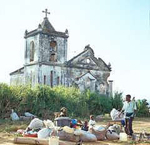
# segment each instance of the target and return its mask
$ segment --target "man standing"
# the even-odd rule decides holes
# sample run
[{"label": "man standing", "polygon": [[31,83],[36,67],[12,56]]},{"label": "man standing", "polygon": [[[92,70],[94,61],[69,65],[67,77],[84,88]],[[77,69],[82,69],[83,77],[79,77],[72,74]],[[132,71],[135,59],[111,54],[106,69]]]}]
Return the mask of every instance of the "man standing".
[{"label": "man standing", "polygon": [[125,131],[128,135],[132,136],[133,132],[132,127],[132,123],[134,116],[136,109],[137,111],[136,103],[133,101],[131,101],[131,95],[127,94],[129,95],[126,95],[126,101],[124,103],[123,107],[121,111],[121,113],[124,112],[125,114],[125,120],[126,126],[125,127]]}]

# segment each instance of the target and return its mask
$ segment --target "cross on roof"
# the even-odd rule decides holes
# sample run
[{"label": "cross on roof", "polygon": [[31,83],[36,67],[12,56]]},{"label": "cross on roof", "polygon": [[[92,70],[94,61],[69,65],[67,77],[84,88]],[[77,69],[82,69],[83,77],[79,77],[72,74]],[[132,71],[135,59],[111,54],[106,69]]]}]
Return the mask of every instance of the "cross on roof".
[{"label": "cross on roof", "polygon": [[48,9],[44,9],[46,10],[41,12],[45,13],[45,17],[47,17],[47,14],[50,14],[50,12],[48,12]]}]

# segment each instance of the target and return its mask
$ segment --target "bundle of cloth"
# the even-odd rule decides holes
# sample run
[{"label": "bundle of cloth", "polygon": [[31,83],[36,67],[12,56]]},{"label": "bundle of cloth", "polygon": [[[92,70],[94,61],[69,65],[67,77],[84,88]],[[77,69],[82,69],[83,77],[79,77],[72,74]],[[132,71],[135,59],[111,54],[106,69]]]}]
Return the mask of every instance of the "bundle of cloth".
[{"label": "bundle of cloth", "polygon": [[97,139],[95,135],[88,131],[82,130],[80,129],[82,128],[79,129],[75,126],[77,122],[74,120],[72,120],[72,124],[71,127],[73,128],[71,128],[67,126],[64,127],[58,130],[58,135],[61,140],[73,141],[78,142],[76,141],[91,142],[97,141]]},{"label": "bundle of cloth", "polygon": [[56,128],[54,124],[51,120],[44,120],[43,123],[45,126],[45,128],[42,128],[38,133],[38,138],[41,139],[50,137],[54,129],[55,131],[56,129]]},{"label": "bundle of cloth", "polygon": [[48,138],[53,130],[54,130],[55,126],[53,122],[50,120],[45,120],[43,121],[38,118],[34,118],[30,123],[26,129],[27,130],[19,130],[17,131],[18,133],[23,135],[25,137],[38,137],[40,139],[44,138]]},{"label": "bundle of cloth", "polygon": [[109,126],[107,125],[106,127],[100,126],[96,126],[92,128],[90,128],[90,132],[96,136],[97,138],[97,140],[107,140],[105,139],[112,140],[118,140],[119,139],[119,135],[121,130],[120,126],[116,124],[112,125],[114,126]]},{"label": "bundle of cloth", "polygon": [[[89,127],[89,131],[97,137],[97,140],[107,140],[105,139],[112,140],[117,140],[119,139],[119,135],[120,131],[121,130],[119,125],[116,124],[112,126],[110,126],[109,122],[106,127],[102,126],[98,126],[93,118],[93,116],[90,116]],[[114,117],[113,119],[115,119]]]},{"label": "bundle of cloth", "polygon": [[118,136],[115,134],[118,134],[120,131],[117,126],[113,126],[111,127],[107,126],[107,127],[102,126],[98,126],[95,124],[96,122],[91,120],[90,123],[91,123],[88,132],[86,127],[86,130],[82,130],[82,128],[80,128],[76,127],[77,121],[78,120],[73,119],[71,122],[71,127],[67,126],[61,127],[56,127],[52,121],[50,120],[45,120],[43,121],[37,118],[34,118],[30,123],[28,126],[25,131],[18,130],[18,134],[20,132],[23,136],[28,137],[36,137],[40,139],[47,139],[50,137],[54,136],[59,137],[60,140],[72,141],[77,142],[81,141],[86,142],[94,142],[98,140],[102,140],[109,139],[111,140],[118,139]]},{"label": "bundle of cloth", "polygon": [[96,125],[96,123],[94,119],[94,116],[92,115],[90,116],[89,127],[89,132],[95,135],[98,141],[99,140],[105,140],[106,138],[107,127],[105,128],[106,127]]},{"label": "bundle of cloth", "polygon": [[119,135],[121,131],[121,130],[120,126],[116,124],[113,125],[108,127],[106,134],[106,138],[109,140],[117,140],[121,137]]},{"label": "bundle of cloth", "polygon": [[119,111],[114,108],[113,108],[110,113],[110,115],[113,121],[114,120],[124,120],[124,115],[123,114],[119,115],[120,113],[120,111]]},{"label": "bundle of cloth", "polygon": [[125,126],[125,117],[123,113],[120,114],[120,111],[119,111],[114,108],[113,108],[110,113],[110,115],[113,121],[118,120],[120,120],[123,126]]},{"label": "bundle of cloth", "polygon": [[74,128],[68,127],[69,126],[60,127],[56,127],[52,121],[50,120],[45,120],[43,121],[37,118],[34,118],[30,123],[26,129],[27,130],[18,130],[17,132],[21,134],[25,137],[37,137],[39,139],[48,139],[50,137],[55,136],[59,137],[60,140],[70,141],[77,142],[82,141],[86,142],[90,142],[97,141],[97,139],[95,135],[87,131],[86,131],[79,129],[73,125],[75,125],[77,123],[76,120],[72,120],[73,126]]}]

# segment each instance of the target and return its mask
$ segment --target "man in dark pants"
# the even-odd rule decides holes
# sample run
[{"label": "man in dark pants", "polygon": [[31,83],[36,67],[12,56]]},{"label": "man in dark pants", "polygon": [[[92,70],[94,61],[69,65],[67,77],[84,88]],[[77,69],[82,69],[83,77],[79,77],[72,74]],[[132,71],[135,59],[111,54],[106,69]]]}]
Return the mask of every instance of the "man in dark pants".
[{"label": "man in dark pants", "polygon": [[124,103],[123,107],[121,111],[121,114],[124,110],[125,116],[125,122],[126,124],[125,131],[128,135],[132,136],[133,132],[132,127],[132,123],[136,109],[137,109],[135,101],[131,101],[131,95],[126,95],[126,101]]},{"label": "man in dark pants", "polygon": [[125,118],[125,124],[126,122],[125,131],[128,135],[132,136],[133,132],[132,125],[133,117],[129,117],[131,118]]}]

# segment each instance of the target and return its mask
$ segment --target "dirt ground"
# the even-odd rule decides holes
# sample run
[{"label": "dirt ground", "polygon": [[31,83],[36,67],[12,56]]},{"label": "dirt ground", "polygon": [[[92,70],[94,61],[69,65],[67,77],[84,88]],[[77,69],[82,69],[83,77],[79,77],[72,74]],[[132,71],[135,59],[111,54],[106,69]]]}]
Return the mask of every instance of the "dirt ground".
[{"label": "dirt ground", "polygon": [[[13,140],[15,136],[14,132],[18,129],[25,129],[28,123],[29,122],[19,122],[15,123],[11,121],[1,121],[0,119],[0,144],[5,145],[14,145]],[[140,132],[144,131],[148,133],[150,133],[150,118],[136,118],[133,123],[133,128],[135,133],[142,133]],[[131,141],[126,142],[114,141],[102,141],[94,143],[83,143],[83,145],[121,145],[119,144],[124,145],[129,145],[133,144],[144,145],[150,145],[150,141],[147,142],[135,143],[130,140]],[[108,119],[106,120],[104,120],[98,124],[105,124],[110,120]]]}]

